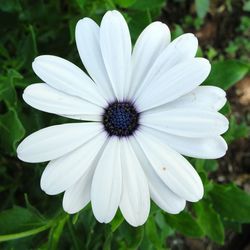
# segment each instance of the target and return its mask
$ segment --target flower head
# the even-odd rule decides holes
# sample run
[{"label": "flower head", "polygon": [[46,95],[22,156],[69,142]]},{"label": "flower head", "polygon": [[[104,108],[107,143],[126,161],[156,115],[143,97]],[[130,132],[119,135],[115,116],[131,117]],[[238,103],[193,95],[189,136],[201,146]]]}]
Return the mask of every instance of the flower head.
[{"label": "flower head", "polygon": [[167,26],[160,22],[155,22],[146,27],[139,37],[133,49],[127,24],[122,15],[117,11],[108,11],[103,17],[100,27],[91,19],[85,18],[78,22],[76,28],[76,43],[82,61],[89,75],[73,64],[59,57],[46,55],[37,57],[32,64],[35,73],[45,82],[30,85],[24,90],[23,98],[29,105],[40,110],[81,121],[44,128],[30,135],[19,145],[17,152],[20,159],[27,162],[49,162],[41,177],[41,187],[47,194],[54,195],[64,192],[63,209],[69,213],[77,213],[91,201],[93,212],[98,221],[107,223],[111,221],[119,207],[127,222],[134,226],[142,225],[147,219],[150,208],[150,198],[164,211],[175,214],[183,210],[187,201],[195,202],[201,199],[204,191],[200,177],[192,166],[182,155],[207,159],[223,157],[227,149],[227,144],[220,135],[228,129],[228,120],[217,111],[226,103],[225,92],[219,88],[211,86],[198,86],[207,78],[211,67],[207,59],[195,57],[198,46],[197,38],[192,34],[185,34],[170,42],[170,32]]}]

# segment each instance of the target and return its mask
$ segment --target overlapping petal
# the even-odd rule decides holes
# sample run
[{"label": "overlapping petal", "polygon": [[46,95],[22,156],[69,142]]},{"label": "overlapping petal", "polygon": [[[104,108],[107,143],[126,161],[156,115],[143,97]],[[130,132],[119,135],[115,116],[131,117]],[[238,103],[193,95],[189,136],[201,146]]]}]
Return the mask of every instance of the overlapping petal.
[{"label": "overlapping petal", "polygon": [[36,57],[36,58],[32,64],[33,69],[36,74],[46,83],[52,87],[69,95],[76,96],[95,104],[101,107],[105,106],[107,103],[103,97],[100,94],[96,85],[82,70],[72,63],[62,58],[56,56],[46,55]]},{"label": "overlapping petal", "polygon": [[203,186],[201,180],[199,176],[195,170],[187,160],[178,153],[174,151],[170,148],[155,138],[142,132],[143,130],[142,128],[140,132],[139,130],[136,135],[136,139],[147,157],[154,170],[163,182],[175,193],[179,196],[186,200],[194,202],[199,200],[202,198],[204,191]]},{"label": "overlapping petal", "polygon": [[131,143],[136,154],[147,177],[150,191],[150,195],[152,199],[160,208],[169,213],[176,214],[183,210],[185,206],[186,203],[184,199],[179,196],[169,189],[169,188],[161,179],[154,170],[146,155],[138,143],[134,138],[131,138]]},{"label": "overlapping petal", "polygon": [[122,15],[117,11],[108,11],[104,16],[101,22],[100,29],[100,43],[102,55],[106,69],[112,85],[113,89],[118,100],[122,101],[128,92],[129,86],[130,75],[131,65],[131,52],[132,48],[129,30],[126,22]]},{"label": "overlapping petal", "polygon": [[69,153],[57,159],[50,161],[43,173],[41,179],[41,188],[48,194],[53,195],[58,194],[66,190],[73,185],[83,176],[88,173],[89,169],[95,166],[95,162],[99,156],[97,155],[100,151],[106,140],[106,136],[105,133],[100,133],[89,141],[84,144],[80,147]]},{"label": "overlapping petal", "polygon": [[227,149],[228,149],[227,144],[224,139],[220,136],[208,137],[200,138],[186,137],[174,135],[152,128],[144,127],[144,131],[145,131],[153,136],[157,137],[163,143],[170,147],[179,153],[186,156],[198,158],[203,159],[215,159],[223,157],[226,153]]},{"label": "overlapping petal", "polygon": [[107,101],[112,102],[115,98],[113,89],[106,70],[102,56],[101,52],[100,43],[100,28],[92,19],[88,18],[84,18],[77,22],[75,34],[76,38],[76,44],[82,61],[89,74],[102,91],[104,97]]},{"label": "overlapping petal", "polygon": [[159,75],[159,77],[154,79],[143,91],[141,95],[137,98],[136,103],[141,111],[144,111],[170,102],[188,93],[193,90],[201,84],[207,77],[210,71],[211,67],[209,61],[203,58],[192,58],[176,65],[169,70]]},{"label": "overlapping petal", "polygon": [[89,171],[84,175],[72,186],[67,189],[64,194],[63,199],[63,208],[67,213],[72,214],[79,212],[82,209],[90,202],[90,196],[91,184],[93,175],[93,171],[91,171],[92,169]]},{"label": "overlapping petal", "polygon": [[225,105],[226,101],[226,95],[225,91],[220,88],[213,86],[198,86],[197,88],[185,95],[171,102],[146,111],[146,113],[151,113],[173,109],[179,108],[183,108],[183,107],[191,109],[191,108],[203,110],[218,111]]},{"label": "overlapping petal", "polygon": [[97,220],[102,223],[107,223],[111,221],[115,215],[119,205],[121,197],[122,189],[122,173],[121,164],[120,145],[118,137],[111,137],[108,142],[100,158],[95,171],[93,178],[91,189],[91,201],[93,212]]},{"label": "overlapping petal", "polygon": [[150,209],[150,197],[148,183],[147,179],[145,175],[134,151],[127,138],[121,140],[121,151],[122,173],[122,194],[120,204],[120,208],[123,215],[126,220],[130,224],[134,226],[138,226],[144,224],[148,217]]},{"label": "overlapping petal", "polygon": [[145,75],[144,79],[140,84],[140,86],[132,98],[135,100],[138,96],[142,94],[143,90],[149,85],[155,82],[156,79],[176,65],[187,60],[194,58],[198,47],[198,41],[196,37],[191,33],[187,33],[180,36],[171,42],[152,64],[152,66]]},{"label": "overlapping petal", "polygon": [[26,88],[23,94],[23,98],[27,104],[39,110],[50,113],[56,114],[74,119],[93,121],[100,121],[103,110],[101,107],[94,104],[78,97],[69,95],[55,89],[46,84],[41,83],[39,84],[32,84]]},{"label": "overlapping petal", "polygon": [[167,133],[179,136],[189,137],[193,138],[202,137],[212,137],[217,136],[224,133],[228,128],[228,121],[225,116],[219,113],[205,110],[194,109],[182,108],[177,109],[173,109],[165,111],[152,113],[153,114],[145,114],[141,115],[140,123],[146,126],[160,130]]},{"label": "overlapping petal", "polygon": [[30,135],[23,140],[19,145],[17,149],[17,154],[20,159],[27,162],[43,162],[55,159],[60,157],[70,152],[89,141],[92,138],[99,134],[102,130],[102,125],[99,123],[72,123],[68,124],[57,125],[53,126],[42,129]]},{"label": "overlapping petal", "polygon": [[132,66],[131,83],[128,96],[128,99],[133,99],[135,94],[137,90],[141,85],[152,66],[162,52],[168,45],[170,41],[170,31],[167,25],[157,21],[152,23],[146,27],[137,40],[135,45],[133,49],[132,58]]}]

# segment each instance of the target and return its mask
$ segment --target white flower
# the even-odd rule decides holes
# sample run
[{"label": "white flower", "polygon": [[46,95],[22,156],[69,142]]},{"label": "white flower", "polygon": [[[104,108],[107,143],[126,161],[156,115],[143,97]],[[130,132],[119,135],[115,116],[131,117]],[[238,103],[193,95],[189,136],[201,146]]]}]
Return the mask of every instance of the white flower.
[{"label": "white flower", "polygon": [[228,120],[217,111],[226,103],[225,92],[219,88],[211,86],[198,86],[207,78],[211,67],[207,59],[195,57],[198,46],[197,38],[192,34],[185,34],[170,42],[170,32],[167,26],[160,22],[151,23],[139,37],[132,51],[131,40],[127,24],[119,11],[108,11],[103,17],[100,27],[91,19],[85,18],[78,22],[76,28],[76,43],[82,61],[90,77],[72,63],[59,57],[46,55],[37,57],[32,65],[35,72],[44,82],[30,85],[24,91],[23,98],[30,105],[39,110],[78,120],[84,120],[89,122],[71,123],[49,127],[38,131],[27,137],[19,146],[17,150],[18,156],[21,160],[34,163],[50,161],[41,176],[41,187],[48,195],[55,195],[64,192],[63,209],[69,213],[77,213],[91,201],[93,212],[98,221],[107,223],[111,221],[119,207],[127,222],[134,226],[139,226],[146,221],[150,208],[150,197],[160,208],[169,213],[176,214],[183,210],[187,201],[196,202],[203,197],[203,186],[199,176],[191,165],[182,155],[207,159],[221,158],[227,150],[227,144],[220,135],[228,129]]}]

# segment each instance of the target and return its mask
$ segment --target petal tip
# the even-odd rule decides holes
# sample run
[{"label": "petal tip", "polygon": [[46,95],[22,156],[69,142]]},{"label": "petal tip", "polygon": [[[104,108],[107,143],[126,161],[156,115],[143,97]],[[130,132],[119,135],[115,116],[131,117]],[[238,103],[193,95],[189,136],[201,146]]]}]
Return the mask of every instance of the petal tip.
[{"label": "petal tip", "polygon": [[83,18],[79,20],[78,21],[76,25],[75,31],[76,30],[77,31],[81,28],[85,28],[84,26],[89,24],[96,23],[90,18],[87,17]]},{"label": "petal tip", "polygon": [[204,188],[202,183],[201,187],[200,187],[196,189],[197,191],[194,196],[194,199],[189,201],[193,202],[197,202],[203,198],[204,194]]},{"label": "petal tip", "polygon": [[[69,214],[74,214],[78,212],[80,211],[78,211],[72,207],[68,204],[67,205],[66,200],[67,199],[63,198],[62,206],[64,211]],[[64,196],[65,198],[65,193]]]}]

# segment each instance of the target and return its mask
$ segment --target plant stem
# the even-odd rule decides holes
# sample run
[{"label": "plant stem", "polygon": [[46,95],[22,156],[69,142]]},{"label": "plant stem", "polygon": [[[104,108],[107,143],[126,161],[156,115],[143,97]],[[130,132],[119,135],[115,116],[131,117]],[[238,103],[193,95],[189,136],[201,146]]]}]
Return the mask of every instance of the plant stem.
[{"label": "plant stem", "polygon": [[54,224],[54,221],[51,221],[45,225],[42,226],[34,229],[23,232],[13,234],[1,235],[0,236],[0,242],[6,241],[13,240],[30,236],[47,230],[48,229]]}]

